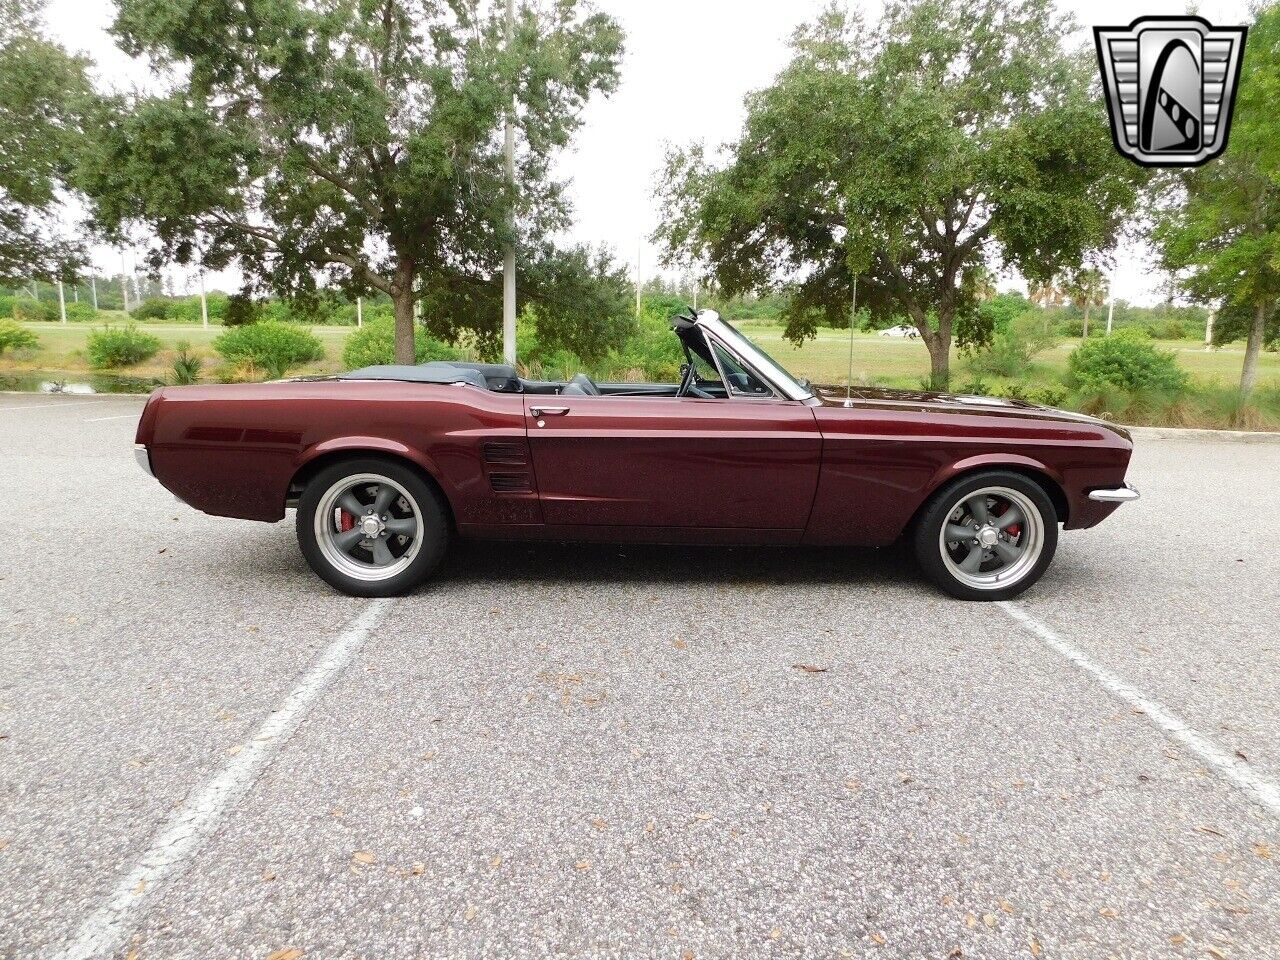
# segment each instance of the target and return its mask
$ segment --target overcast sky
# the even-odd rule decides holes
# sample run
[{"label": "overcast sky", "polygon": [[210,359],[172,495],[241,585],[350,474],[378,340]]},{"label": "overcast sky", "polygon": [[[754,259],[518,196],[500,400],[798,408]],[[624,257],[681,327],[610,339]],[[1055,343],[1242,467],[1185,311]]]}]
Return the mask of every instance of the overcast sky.
[{"label": "overcast sky", "polygon": [[[574,241],[610,245],[620,258],[634,266],[638,255],[646,277],[654,272],[656,252],[646,240],[658,222],[652,186],[668,142],[683,143],[701,139],[714,146],[736,138],[744,121],[743,96],[768,84],[788,59],[787,41],[796,26],[813,18],[828,0],[597,0],[597,4],[621,21],[627,35],[621,87],[610,99],[598,99],[588,107],[583,129],[559,166],[575,206]],[[97,76],[107,85],[126,86],[145,81],[145,72],[115,49],[106,33],[115,5],[99,0],[50,0],[48,20],[51,31],[69,48],[89,52],[97,62]],[[1059,8],[1073,12],[1081,27],[1079,42],[1086,42],[1090,25],[1125,25],[1140,15],[1183,13],[1189,8],[1180,0],[1164,4],[1121,0],[1062,0]],[[1122,248],[1114,281],[1116,296],[1138,303],[1158,300],[1147,250]],[[1247,2],[1198,3],[1198,12],[1213,23],[1227,25],[1248,22]],[[113,273],[120,269],[119,258],[108,250],[98,252],[99,267]],[[880,3],[849,3],[875,15]],[[235,278],[223,276],[215,282],[232,287]]]}]

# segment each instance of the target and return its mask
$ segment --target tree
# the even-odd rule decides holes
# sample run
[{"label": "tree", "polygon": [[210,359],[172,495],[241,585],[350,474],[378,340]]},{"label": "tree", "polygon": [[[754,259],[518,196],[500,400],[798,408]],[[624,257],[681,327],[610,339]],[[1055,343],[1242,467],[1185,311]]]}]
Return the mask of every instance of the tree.
[{"label": "tree", "polygon": [[772,86],[748,98],[746,129],[720,168],[710,163],[701,147],[673,151],[668,160],[664,226],[659,232],[669,259],[705,261],[727,294],[774,285],[780,276],[798,279],[786,333],[796,343],[814,334],[818,312],[833,318],[849,314],[854,277],[858,277],[858,301],[877,315],[906,314],[928,347],[935,384],[948,380],[951,343],[982,343],[991,335],[975,310],[986,264],[1015,267],[1033,282],[1112,244],[1126,211],[1133,205],[1142,172],[1118,157],[1109,139],[1092,56],[1066,54],[1062,45],[1071,23],[1054,12],[1049,0],[890,0],[876,28],[832,7],[793,37],[793,58]]},{"label": "tree", "polygon": [[30,278],[71,280],[86,258],[81,240],[66,234],[58,224],[67,176],[80,135],[80,110],[89,90],[86,59],[74,56],[40,36],[43,0],[1,0],[0,5],[0,145],[0,283],[17,283]]},{"label": "tree", "polygon": [[[1153,236],[1161,252],[1164,268],[1183,275],[1182,288],[1196,301],[1221,304],[1221,331],[1215,329],[1215,340],[1229,331],[1247,332],[1247,343],[1240,384],[1242,394],[1248,395],[1256,384],[1258,361],[1270,318],[1280,297],[1280,121],[1274,106],[1280,87],[1280,7],[1260,7],[1249,33],[1249,51],[1242,65],[1228,150],[1222,157],[1202,167],[1170,173],[1155,183],[1159,206]],[[1242,313],[1249,315],[1252,322],[1240,323]]]},{"label": "tree", "polygon": [[1089,321],[1091,309],[1102,306],[1106,301],[1109,291],[1109,284],[1103,272],[1096,268],[1083,268],[1073,272],[1067,282],[1067,294],[1075,306],[1083,310],[1083,335],[1086,339],[1089,335]]},{"label": "tree", "polygon": [[[97,144],[81,171],[100,223],[112,231],[139,220],[156,233],[153,262],[201,260],[212,269],[236,262],[254,286],[294,298],[311,298],[320,284],[353,296],[381,291],[395,306],[397,361],[412,363],[414,301],[480,302],[499,289],[503,247],[515,242],[525,263],[549,260],[546,238],[567,225],[567,204],[549,169],[555,153],[569,142],[589,96],[615,88],[622,40],[618,25],[582,0],[521,4],[512,38],[506,39],[503,5],[476,0],[270,0],[262,2],[193,4],[184,0],[120,0],[114,29],[126,53],[149,56],[167,76],[181,77],[164,96],[117,97],[104,108]],[[502,128],[510,114],[519,129],[518,192],[510,191],[503,168]],[[471,327],[484,349],[497,339],[499,314],[454,317],[454,324]]]}]

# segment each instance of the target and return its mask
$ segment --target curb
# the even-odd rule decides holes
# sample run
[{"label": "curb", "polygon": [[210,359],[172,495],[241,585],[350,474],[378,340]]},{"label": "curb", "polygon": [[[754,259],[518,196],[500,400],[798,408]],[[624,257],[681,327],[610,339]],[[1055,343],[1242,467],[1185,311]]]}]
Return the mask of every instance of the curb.
[{"label": "curb", "polygon": [[1135,426],[1125,426],[1135,439],[1152,440],[1174,440],[1208,442],[1230,442],[1254,444],[1280,444],[1280,432],[1264,431],[1241,431],[1202,429]]}]

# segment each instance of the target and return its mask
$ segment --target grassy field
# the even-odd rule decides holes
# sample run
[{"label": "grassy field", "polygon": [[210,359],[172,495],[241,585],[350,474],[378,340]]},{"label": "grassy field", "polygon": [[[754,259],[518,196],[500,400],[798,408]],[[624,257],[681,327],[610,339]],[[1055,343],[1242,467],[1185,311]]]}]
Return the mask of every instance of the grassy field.
[{"label": "grassy field", "polygon": [[[788,369],[815,382],[843,384],[847,377],[849,357],[849,337],[843,332],[822,329],[816,338],[797,348],[784,339],[778,327],[744,324],[739,327]],[[887,385],[917,387],[929,371],[928,354],[923,342],[859,333],[854,340],[853,382],[873,382]],[[1208,351],[1190,341],[1158,341],[1160,348],[1174,352],[1179,363],[1202,385],[1229,385],[1238,382],[1243,361],[1243,342]],[[1063,341],[1053,350],[1036,357],[1037,376],[1032,379],[1047,382],[1066,373],[1068,357],[1081,341],[1074,339]],[[1264,353],[1260,360],[1259,384],[1280,383],[1280,353]],[[952,376],[961,382],[966,378],[967,359],[960,351],[952,351]]]},{"label": "grassy field", "polygon": [[[847,376],[849,340],[839,331],[821,330],[817,338],[797,348],[786,342],[779,327],[745,324],[741,328],[792,372],[818,383],[843,384]],[[854,338],[854,383],[873,383],[917,388],[929,372],[928,355],[922,342],[860,334]],[[25,355],[0,357],[0,372],[40,371],[72,376],[91,372],[84,351],[89,331],[100,324],[28,323],[40,338],[40,348]],[[210,344],[223,328],[215,326],[206,331],[198,325],[160,322],[139,325],[160,338],[163,348],[155,358],[139,366],[113,372],[143,377],[167,378],[177,343],[186,340],[206,359],[205,378],[212,378],[220,361]],[[1243,343],[1209,351],[1190,341],[1164,341],[1159,346],[1175,353],[1180,364],[1191,373],[1198,385],[1228,387],[1238,382],[1243,356]],[[354,327],[319,326],[311,328],[325,347],[326,359],[294,372],[319,373],[340,371],[342,346]],[[1031,383],[1056,381],[1066,372],[1067,359],[1080,341],[1068,340],[1038,357]],[[1280,388],[1280,354],[1262,354],[1259,386]],[[967,359],[957,351],[951,363],[956,384],[967,380]],[[105,322],[122,323],[126,316],[106,314]]]}]

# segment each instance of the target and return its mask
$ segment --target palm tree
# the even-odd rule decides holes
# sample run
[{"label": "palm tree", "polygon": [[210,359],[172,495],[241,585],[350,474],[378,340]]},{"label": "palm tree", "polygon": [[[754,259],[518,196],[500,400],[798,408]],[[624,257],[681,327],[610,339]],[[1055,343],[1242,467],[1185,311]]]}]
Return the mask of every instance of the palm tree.
[{"label": "palm tree", "polygon": [[1090,310],[1095,307],[1100,307],[1105,303],[1109,292],[1109,284],[1103,272],[1095,267],[1075,271],[1068,284],[1068,291],[1071,301],[1084,312],[1083,335],[1086,339],[1089,335],[1089,324]]}]

